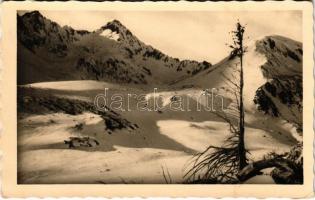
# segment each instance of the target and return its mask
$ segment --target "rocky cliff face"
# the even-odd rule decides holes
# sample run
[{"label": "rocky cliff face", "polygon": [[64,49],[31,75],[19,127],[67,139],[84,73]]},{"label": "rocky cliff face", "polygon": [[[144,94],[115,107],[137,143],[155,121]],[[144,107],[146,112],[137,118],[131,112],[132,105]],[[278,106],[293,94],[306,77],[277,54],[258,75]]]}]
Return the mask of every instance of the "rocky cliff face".
[{"label": "rocky cliff face", "polygon": [[99,29],[92,32],[81,30],[75,30],[68,26],[63,27],[41,15],[39,11],[33,11],[17,17],[18,60],[18,80],[19,84],[47,81],[88,79],[122,83],[145,84],[167,84],[178,78],[183,78],[191,76],[211,67],[211,63],[187,60],[181,61],[179,59],[171,57],[152,47],[143,43],[127,28],[123,24],[117,20],[110,21]]},{"label": "rocky cliff face", "polygon": [[18,41],[20,41],[26,48],[36,54],[36,50],[45,49],[49,52],[54,54],[60,57],[63,57],[67,55],[70,45],[74,42],[79,40],[82,35],[90,33],[86,31],[76,31],[70,27],[61,27],[56,23],[49,20],[42,16],[37,10],[33,12],[27,13],[22,16],[17,16],[17,28],[18,30],[17,35]]},{"label": "rocky cliff face", "polygon": [[265,55],[268,61],[261,67],[263,75],[269,80],[257,90],[254,102],[258,105],[258,109],[267,114],[277,117],[281,117],[292,123],[301,131],[302,129],[303,94],[302,81],[303,52],[301,43],[279,36],[274,36],[270,37],[267,37],[257,43],[257,51]]}]

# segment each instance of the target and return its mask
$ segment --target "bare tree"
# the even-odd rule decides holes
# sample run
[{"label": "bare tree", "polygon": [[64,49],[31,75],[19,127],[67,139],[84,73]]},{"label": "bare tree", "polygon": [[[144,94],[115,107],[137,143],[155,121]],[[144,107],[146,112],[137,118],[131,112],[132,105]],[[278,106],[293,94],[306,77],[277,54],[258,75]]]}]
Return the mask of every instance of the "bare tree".
[{"label": "bare tree", "polygon": [[[236,22],[236,29],[230,33],[232,34],[233,44],[228,46],[232,49],[230,59],[238,58],[240,62],[235,65],[236,68],[231,70],[233,73],[228,75],[222,74],[224,81],[229,88],[231,88],[230,92],[235,97],[235,103],[229,106],[229,112],[214,112],[215,115],[224,121],[229,125],[229,130],[231,134],[225,141],[222,147],[210,146],[203,152],[197,154],[194,158],[192,167],[185,175],[187,182],[204,183],[234,183],[239,181],[237,175],[247,164],[245,144],[244,138],[245,132],[243,93],[244,82],[243,63],[243,57],[246,51],[246,48],[243,43],[244,39],[245,27],[240,22]],[[233,74],[239,74],[236,76]]]},{"label": "bare tree", "polygon": [[187,183],[237,183],[244,182],[254,176],[261,174],[261,170],[268,168],[274,168],[271,174],[276,183],[287,184],[299,184],[303,183],[303,160],[302,149],[303,145],[299,144],[293,147],[289,152],[282,154],[277,154],[274,152],[269,153],[260,160],[253,162],[249,164],[246,156],[247,152],[245,145],[245,116],[243,98],[244,77],[243,66],[243,57],[246,52],[247,47],[243,45],[244,39],[245,27],[238,22],[236,24],[236,30],[231,32],[233,40],[233,45],[228,45],[232,49],[230,57],[230,60],[238,58],[240,63],[236,63],[235,68],[231,69],[229,76],[222,74],[225,84],[230,88],[229,92],[235,97],[235,102],[230,104],[226,112],[214,112],[215,115],[224,121],[229,125],[229,131],[231,134],[225,141],[221,147],[209,146],[206,150],[195,155],[192,162],[192,166],[185,175]]},{"label": "bare tree", "polygon": [[236,25],[236,30],[232,31],[234,44],[229,46],[233,49],[232,50],[233,54],[238,57],[239,57],[240,61],[240,70],[239,97],[239,142],[238,146],[239,156],[239,170],[241,170],[247,165],[246,156],[246,152],[244,139],[245,131],[244,111],[243,96],[244,79],[243,66],[243,56],[246,51],[246,47],[244,47],[243,42],[244,40],[245,26],[242,26],[239,21]]}]

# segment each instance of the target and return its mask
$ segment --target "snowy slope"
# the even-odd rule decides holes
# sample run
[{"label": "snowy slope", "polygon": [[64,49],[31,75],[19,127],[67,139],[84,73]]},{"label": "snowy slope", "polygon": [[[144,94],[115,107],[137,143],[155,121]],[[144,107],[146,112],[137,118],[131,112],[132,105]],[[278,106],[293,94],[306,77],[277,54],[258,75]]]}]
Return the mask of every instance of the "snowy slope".
[{"label": "snowy slope", "polygon": [[[144,112],[134,109],[137,101],[131,100],[131,112],[117,112],[116,116],[128,120],[131,124],[136,124],[140,128],[134,129],[126,127],[114,130],[110,135],[103,118],[99,115],[86,111],[75,115],[57,111],[66,105],[59,100],[59,108],[51,110],[54,99],[63,98],[68,100],[67,106],[74,106],[82,109],[81,104],[76,104],[77,100],[92,103],[96,94],[103,93],[104,87],[110,87],[109,92],[125,95],[129,93],[139,94],[147,93],[148,98],[152,97],[152,93],[128,86],[122,87],[118,84],[106,83],[98,81],[82,81],[51,82],[39,83],[19,87],[19,99],[26,101],[19,107],[18,124],[18,139],[19,163],[18,167],[19,177],[18,181],[25,184],[40,183],[165,183],[163,176],[163,170],[170,172],[172,183],[180,183],[184,181],[183,176],[191,164],[190,162],[196,152],[202,151],[210,145],[220,146],[229,133],[227,124],[223,122],[207,111],[198,112],[194,110],[183,112],[172,111],[168,109],[161,112],[151,111]],[[257,160],[270,152],[282,153],[288,151],[295,141],[285,134],[280,134],[274,130],[258,128],[254,123],[246,128],[246,147],[251,152],[250,159]],[[99,147],[81,147],[70,149],[62,142],[70,137],[87,137],[96,138],[100,143]],[[191,89],[179,91],[160,91],[166,100],[176,93],[183,95],[196,94],[201,91]],[[83,124],[83,128],[79,130],[75,128],[77,124]],[[36,109],[37,105],[33,101],[37,102],[42,109]],[[50,104],[45,103],[45,100],[51,100]],[[53,96],[48,99],[44,97]]]},{"label": "snowy slope", "polygon": [[[248,42],[248,51],[244,57],[244,103],[246,114],[246,121],[250,124],[261,124],[261,120],[266,121],[266,124],[260,126],[265,129],[267,122],[272,122],[269,126],[274,125],[276,127],[268,127],[280,132],[284,129],[287,134],[292,134],[292,129],[295,135],[301,135],[302,127],[302,54],[302,43],[280,36],[267,36],[265,38]],[[235,97],[231,91],[235,91],[234,87],[229,80],[238,83],[238,72],[234,71],[239,67],[239,59],[227,57],[220,62],[216,64],[210,69],[204,71],[192,77],[176,82],[173,87],[182,88],[186,87],[207,89],[216,88],[219,94],[235,103]],[[277,120],[280,125],[276,125]]]}]

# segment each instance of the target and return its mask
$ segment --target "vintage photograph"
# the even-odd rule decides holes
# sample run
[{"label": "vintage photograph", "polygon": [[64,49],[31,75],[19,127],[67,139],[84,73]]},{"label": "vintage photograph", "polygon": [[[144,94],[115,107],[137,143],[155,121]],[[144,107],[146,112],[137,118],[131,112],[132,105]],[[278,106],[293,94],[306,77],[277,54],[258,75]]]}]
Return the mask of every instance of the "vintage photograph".
[{"label": "vintage photograph", "polygon": [[17,69],[17,184],[303,184],[303,42],[303,16],[301,10],[272,11],[138,11],[44,10],[20,10],[16,11]]}]

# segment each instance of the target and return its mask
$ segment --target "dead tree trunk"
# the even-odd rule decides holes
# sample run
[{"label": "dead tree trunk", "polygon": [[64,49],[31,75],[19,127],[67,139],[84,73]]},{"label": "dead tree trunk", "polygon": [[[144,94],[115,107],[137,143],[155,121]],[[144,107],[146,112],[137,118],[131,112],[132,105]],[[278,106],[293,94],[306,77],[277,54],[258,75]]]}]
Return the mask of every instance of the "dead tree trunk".
[{"label": "dead tree trunk", "polygon": [[292,162],[288,160],[284,159],[270,159],[266,160],[261,160],[248,165],[241,170],[238,175],[237,174],[239,180],[242,182],[244,182],[253,177],[257,175],[261,174],[261,170],[274,167],[280,169],[286,173],[288,175],[286,176],[291,176],[297,174],[297,173],[294,166],[295,164]]},{"label": "dead tree trunk", "polygon": [[302,184],[304,179],[303,176],[303,163],[302,144],[297,144],[299,145],[294,146],[290,151],[283,154],[270,153],[260,160],[252,163],[243,168],[237,175],[239,181],[244,182],[249,179],[257,175],[261,174],[261,170],[269,168],[274,168],[270,174],[276,183],[281,184]]},{"label": "dead tree trunk", "polygon": [[247,165],[246,152],[244,139],[245,131],[245,124],[244,119],[245,115],[244,113],[243,92],[244,82],[243,61],[243,56],[246,50],[245,49],[243,45],[243,41],[244,37],[245,27],[243,26],[238,22],[236,31],[233,31],[234,37],[233,37],[235,46],[231,45],[231,47],[236,55],[240,60],[240,70],[239,97],[240,97],[239,104],[239,136],[238,134],[239,140],[238,148],[239,154],[239,170],[241,170]]},{"label": "dead tree trunk", "polygon": [[246,154],[244,138],[245,129],[244,126],[244,114],[243,95],[244,80],[243,73],[243,46],[241,41],[241,46],[242,52],[240,58],[240,63],[241,67],[240,72],[240,121],[240,126],[239,141],[239,145],[240,163],[240,170],[244,168],[246,165]]}]

